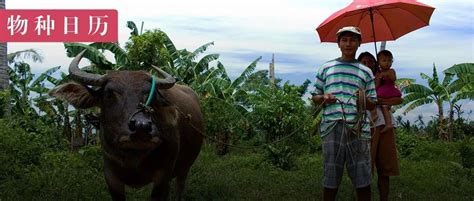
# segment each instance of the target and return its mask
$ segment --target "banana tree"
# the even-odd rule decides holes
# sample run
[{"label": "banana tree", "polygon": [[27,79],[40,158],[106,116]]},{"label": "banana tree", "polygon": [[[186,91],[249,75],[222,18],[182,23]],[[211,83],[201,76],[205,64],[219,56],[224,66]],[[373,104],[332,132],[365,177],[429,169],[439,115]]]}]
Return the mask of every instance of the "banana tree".
[{"label": "banana tree", "polygon": [[454,106],[457,101],[464,99],[465,95],[470,93],[464,91],[466,87],[458,83],[460,82],[453,82],[454,74],[446,73],[442,81],[439,78],[435,65],[433,65],[433,75],[431,77],[423,73],[420,74],[422,78],[428,81],[428,87],[420,84],[412,84],[404,88],[403,91],[407,94],[404,98],[403,106],[407,106],[404,112],[404,114],[420,106],[427,104],[436,103],[438,110],[438,137],[444,140],[448,140],[452,137],[451,129],[446,130],[446,126],[443,107],[443,102],[448,102],[449,106],[449,112],[453,111]]},{"label": "banana tree", "polygon": [[[88,59],[92,64],[85,70],[95,71],[99,73],[102,72],[102,74],[106,70],[111,70],[120,69],[126,67],[128,63],[128,60],[126,51],[120,47],[118,43],[106,43],[98,42],[96,43],[87,44],[77,43],[64,43],[64,46],[67,52],[67,57],[74,57],[78,54],[85,49],[88,50],[84,53],[84,57]],[[105,51],[111,52],[114,56],[116,64],[108,60],[105,55]]]},{"label": "banana tree", "polygon": [[[92,65],[88,67],[85,67],[85,70],[94,71],[97,73],[104,73],[105,70],[136,69],[138,68],[131,66],[128,56],[128,53],[126,49],[122,48],[118,42],[98,42],[89,44],[75,43],[64,43],[64,47],[66,48],[68,58],[69,57],[74,57],[78,54],[85,49],[87,50],[83,56],[91,61]],[[131,21],[127,21],[127,27],[131,30],[130,37],[130,41],[134,37],[140,36],[141,32],[139,33],[138,29],[135,23]],[[115,63],[108,60],[104,53],[109,51],[114,57]]]},{"label": "banana tree", "polygon": [[[235,138],[234,134],[243,133],[247,133],[248,137],[252,132],[252,128],[246,117],[248,110],[245,106],[245,101],[247,92],[244,88],[247,82],[257,75],[262,73],[258,71],[254,73],[257,63],[261,58],[260,56],[244,69],[241,75],[232,81],[221,62],[217,62],[217,68],[212,68],[197,77],[191,85],[201,95],[205,111],[208,128],[207,128],[210,133],[214,133],[219,142],[216,145],[218,154],[223,155],[227,153],[228,148],[227,144],[231,141],[231,137]],[[214,111],[226,111],[223,113],[217,113]]]},{"label": "banana tree", "polygon": [[454,77],[454,76],[458,78],[451,83],[450,84],[447,89],[448,91],[453,93],[453,96],[451,100],[449,100],[450,105],[449,106],[449,123],[448,132],[450,137],[452,137],[454,128],[454,113],[456,109],[457,104],[456,103],[461,100],[466,99],[470,100],[474,100],[474,63],[463,63],[457,64],[449,68],[444,71],[445,76]]}]

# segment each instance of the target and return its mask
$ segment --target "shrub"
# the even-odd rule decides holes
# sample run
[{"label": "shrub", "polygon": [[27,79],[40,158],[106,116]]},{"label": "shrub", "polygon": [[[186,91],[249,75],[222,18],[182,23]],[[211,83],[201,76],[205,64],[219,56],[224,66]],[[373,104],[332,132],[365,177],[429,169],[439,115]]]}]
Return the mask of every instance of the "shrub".
[{"label": "shrub", "polygon": [[417,145],[419,141],[416,136],[415,134],[409,132],[408,130],[404,129],[397,129],[396,132],[396,138],[397,150],[400,156],[402,157],[406,157],[411,154]]},{"label": "shrub", "polygon": [[310,137],[309,149],[309,153],[317,153],[322,151],[322,140],[320,135],[314,135]]},{"label": "shrub", "polygon": [[20,118],[16,118],[13,116],[9,119],[0,119],[0,140],[0,166],[0,181],[9,178],[18,178],[23,176],[27,166],[38,165],[40,162],[41,154],[47,151],[54,150],[58,150],[66,147],[66,143],[61,139],[59,131],[51,126],[45,125],[40,121],[30,120],[26,117]]},{"label": "shrub", "polygon": [[459,159],[458,144],[456,143],[449,143],[438,141],[431,142],[429,141],[423,141],[419,140],[416,147],[413,150],[408,158],[412,160],[418,161],[425,160],[445,162],[448,161],[459,163]]},{"label": "shrub", "polygon": [[295,166],[295,160],[296,158],[294,153],[290,147],[288,146],[282,146],[280,147],[268,145],[269,146],[265,146],[265,151],[266,151],[264,156],[265,160],[270,162],[273,165],[284,170],[290,170],[294,168]]},{"label": "shrub", "polygon": [[467,143],[465,142],[460,145],[459,150],[461,158],[461,163],[463,167],[468,168],[474,168],[474,145],[471,143]]}]

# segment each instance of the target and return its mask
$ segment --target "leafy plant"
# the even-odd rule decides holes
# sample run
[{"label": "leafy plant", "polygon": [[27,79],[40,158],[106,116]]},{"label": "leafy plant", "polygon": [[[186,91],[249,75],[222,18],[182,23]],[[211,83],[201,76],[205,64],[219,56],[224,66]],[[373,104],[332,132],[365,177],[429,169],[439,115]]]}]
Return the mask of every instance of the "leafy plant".
[{"label": "leafy plant", "polygon": [[294,168],[295,168],[295,160],[296,158],[294,153],[291,148],[292,147],[286,146],[277,146],[267,145],[269,146],[265,146],[265,153],[264,157],[266,161],[268,161],[276,167],[280,168],[284,170],[290,170]]},{"label": "leafy plant", "polygon": [[[420,84],[411,84],[402,89],[407,95],[403,97],[404,99],[403,105],[407,106],[404,112],[405,114],[415,108],[426,104],[435,103],[438,109],[438,135],[439,139],[448,140],[452,138],[453,122],[454,106],[456,102],[462,99],[471,99],[474,97],[472,91],[472,84],[466,84],[465,80],[461,79],[453,81],[456,70],[472,68],[472,64],[466,64],[452,69],[446,73],[443,80],[440,80],[435,66],[433,64],[433,74],[431,77],[423,73],[420,74],[422,78],[428,81],[428,87]],[[444,101],[449,103],[449,120],[448,129],[446,129],[446,125],[443,106]]]},{"label": "leafy plant", "polygon": [[459,151],[461,158],[461,164],[466,168],[474,168],[474,146],[472,142],[470,144],[469,141],[462,143],[460,147],[459,146]]}]

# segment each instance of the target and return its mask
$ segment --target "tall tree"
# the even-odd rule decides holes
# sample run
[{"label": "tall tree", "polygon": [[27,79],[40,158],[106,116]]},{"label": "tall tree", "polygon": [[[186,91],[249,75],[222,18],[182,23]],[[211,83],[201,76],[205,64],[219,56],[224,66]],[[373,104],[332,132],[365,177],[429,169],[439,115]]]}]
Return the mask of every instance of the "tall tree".
[{"label": "tall tree", "polygon": [[[0,43],[0,91],[7,89],[9,81],[8,71],[7,54],[7,43]],[[6,5],[5,0],[0,0],[0,9],[5,9]],[[0,110],[8,110],[9,106],[8,104],[5,104]],[[0,114],[5,114],[2,112],[0,112]]]}]

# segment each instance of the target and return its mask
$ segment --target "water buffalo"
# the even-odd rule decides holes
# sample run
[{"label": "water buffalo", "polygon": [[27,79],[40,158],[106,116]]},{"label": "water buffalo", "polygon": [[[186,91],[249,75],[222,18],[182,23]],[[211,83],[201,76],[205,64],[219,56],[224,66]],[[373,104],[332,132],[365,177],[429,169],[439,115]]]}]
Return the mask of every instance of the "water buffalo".
[{"label": "water buffalo", "polygon": [[[183,192],[188,171],[200,152],[202,141],[203,120],[197,95],[189,87],[175,84],[175,79],[164,71],[156,68],[161,77],[156,79],[155,91],[151,92],[153,80],[151,75],[143,71],[113,71],[103,75],[88,73],[80,70],[78,66],[84,51],[74,58],[69,67],[70,76],[73,81],[61,85],[51,90],[50,95],[64,99],[77,108],[88,108],[96,106],[100,108],[100,140],[103,152],[104,168],[105,179],[110,193],[113,200],[125,200],[124,185],[136,188],[153,183],[151,200],[167,200],[170,180],[176,177],[176,199],[180,200]],[[151,99],[149,106],[144,105],[150,95]]]}]

